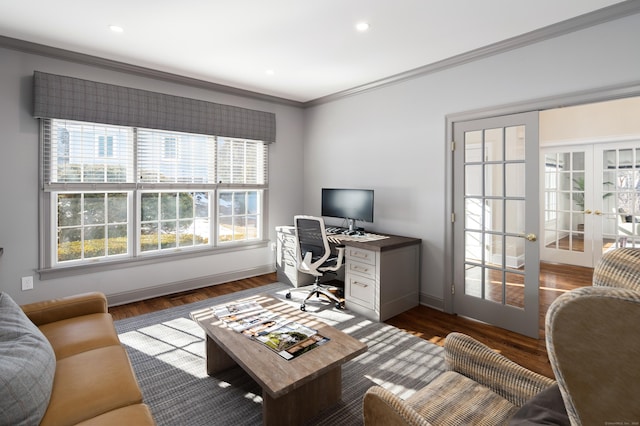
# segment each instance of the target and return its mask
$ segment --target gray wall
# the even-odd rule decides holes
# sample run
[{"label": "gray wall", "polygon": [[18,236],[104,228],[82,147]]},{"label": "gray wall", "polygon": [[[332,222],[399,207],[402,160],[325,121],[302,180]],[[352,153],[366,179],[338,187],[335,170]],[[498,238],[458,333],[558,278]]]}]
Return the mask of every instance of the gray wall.
[{"label": "gray wall", "polygon": [[[640,68],[640,15],[636,15],[491,57],[316,106],[307,110],[210,91],[0,48],[0,245],[6,249],[0,260],[0,288],[22,303],[97,289],[109,295],[126,297],[127,292],[145,290],[160,294],[174,283],[181,283],[186,287],[208,276],[211,281],[273,267],[274,254],[267,248],[129,268],[62,279],[39,281],[34,271],[38,265],[38,139],[36,122],[31,116],[31,76],[34,70],[62,74],[277,113],[278,139],[270,150],[269,237],[274,240],[273,226],[288,224],[295,213],[319,214],[321,187],[358,187],[374,189],[376,201],[375,222],[369,229],[423,238],[421,297],[424,302],[436,305],[442,302],[445,273],[445,229],[447,222],[445,183],[446,145],[445,115],[449,114],[638,81]],[[35,290],[20,291],[20,276],[35,275]]]},{"label": "gray wall", "polygon": [[445,227],[449,226],[445,191],[447,150],[445,115],[523,102],[557,95],[638,81],[640,77],[640,50],[637,45],[640,35],[640,15],[635,15],[459,66],[316,106],[306,111],[304,162],[305,166],[304,205],[306,213],[317,214],[320,209],[320,187],[361,187],[375,189],[375,223],[368,229],[416,237],[423,239],[421,291],[421,302],[442,307],[447,255],[445,251]]},{"label": "gray wall", "polygon": [[[4,255],[0,257],[0,290],[8,292],[19,304],[88,291],[102,291],[113,299],[124,301],[145,294],[160,294],[194,286],[227,281],[235,278],[255,275],[257,271],[273,271],[275,255],[269,247],[126,268],[65,278],[39,281],[38,264],[38,126],[32,115],[32,74],[36,70],[81,78],[276,113],[277,121],[277,142],[270,146],[270,176],[268,237],[275,242],[274,226],[290,222],[293,215],[302,209],[302,164],[303,110],[299,108],[210,91],[36,55],[0,48],[0,247],[4,247]],[[20,277],[34,275],[34,290],[22,291]]]}]

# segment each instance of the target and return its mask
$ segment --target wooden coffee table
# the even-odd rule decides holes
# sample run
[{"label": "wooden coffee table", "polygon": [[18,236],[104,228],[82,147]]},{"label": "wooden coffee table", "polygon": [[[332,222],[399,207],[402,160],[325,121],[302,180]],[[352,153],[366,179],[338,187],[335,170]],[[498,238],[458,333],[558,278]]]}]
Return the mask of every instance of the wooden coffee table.
[{"label": "wooden coffee table", "polygon": [[327,325],[310,315],[287,303],[265,295],[261,295],[236,301],[256,301],[266,309],[315,329],[322,335],[329,338],[329,342],[291,360],[286,360],[265,346],[225,327],[223,323],[214,316],[212,309],[208,308],[193,312],[189,315],[206,331],[206,372],[210,375],[238,365],[256,381],[262,389],[263,407],[263,425],[297,425],[335,404],[342,398],[342,364],[367,351],[367,345],[335,328]]}]

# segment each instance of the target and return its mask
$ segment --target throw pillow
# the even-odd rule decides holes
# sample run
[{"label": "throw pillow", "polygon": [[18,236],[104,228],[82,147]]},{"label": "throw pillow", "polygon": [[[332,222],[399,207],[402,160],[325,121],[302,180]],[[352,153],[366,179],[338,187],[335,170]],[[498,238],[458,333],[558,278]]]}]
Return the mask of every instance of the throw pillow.
[{"label": "throw pillow", "polygon": [[55,353],[49,342],[36,326],[31,322],[22,310],[6,293],[0,293],[0,425],[32,425],[39,424],[47,409],[52,389],[56,365]]},{"label": "throw pillow", "polygon": [[511,419],[509,423],[510,426],[533,425],[570,425],[570,423],[561,393],[557,384],[555,384],[536,395],[522,406]]}]

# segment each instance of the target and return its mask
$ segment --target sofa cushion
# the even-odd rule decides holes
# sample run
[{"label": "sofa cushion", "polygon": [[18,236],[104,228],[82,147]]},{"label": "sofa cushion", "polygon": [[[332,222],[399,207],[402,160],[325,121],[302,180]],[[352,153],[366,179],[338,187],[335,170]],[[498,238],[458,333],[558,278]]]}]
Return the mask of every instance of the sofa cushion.
[{"label": "sofa cushion", "polygon": [[4,424],[19,425],[29,425],[38,424],[46,411],[50,399],[56,366],[55,354],[49,342],[36,326],[30,321],[19,306],[5,293],[0,293],[0,416]]},{"label": "sofa cushion", "polygon": [[[518,408],[488,388],[461,374],[453,371],[449,371],[442,374],[423,388],[408,398],[406,402],[428,422],[432,424],[456,426],[463,425],[489,425],[502,424],[509,420]],[[459,403],[464,400],[464,404]]]},{"label": "sofa cushion", "polygon": [[524,404],[515,414],[509,423],[510,426],[523,425],[556,425],[569,426],[570,422],[559,387],[555,384],[536,395]]},{"label": "sofa cushion", "polygon": [[84,315],[59,321],[44,324],[39,328],[51,343],[58,360],[82,352],[102,347],[121,344],[114,327],[112,318],[110,314],[102,313],[96,313],[94,314]]},{"label": "sofa cushion", "polygon": [[110,411],[104,414],[77,424],[76,426],[102,426],[125,425],[151,425],[156,424],[148,407],[146,404],[135,404],[126,407]]},{"label": "sofa cushion", "polygon": [[103,414],[113,410],[142,402],[142,395],[125,350],[121,345],[114,345],[83,352],[63,358],[58,360],[52,395],[47,410],[40,426],[59,425],[63,419],[66,424],[75,424]]}]

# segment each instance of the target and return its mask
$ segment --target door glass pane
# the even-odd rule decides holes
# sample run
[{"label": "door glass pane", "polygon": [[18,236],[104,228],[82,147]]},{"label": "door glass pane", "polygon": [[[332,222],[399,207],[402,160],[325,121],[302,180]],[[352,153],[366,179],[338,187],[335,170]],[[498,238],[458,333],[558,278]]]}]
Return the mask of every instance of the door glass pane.
[{"label": "door glass pane", "polygon": [[603,185],[595,196],[602,197],[603,212],[602,233],[603,237],[602,250],[606,251],[616,247],[639,247],[640,223],[640,200],[639,193],[640,189],[639,158],[640,149],[611,149],[603,151]]},{"label": "door glass pane", "polygon": [[503,200],[496,199],[486,200],[485,218],[485,222],[484,231],[491,231],[504,232],[504,219]]},{"label": "door glass pane", "polygon": [[474,131],[470,132],[465,132],[465,163],[480,162],[483,160],[482,153],[482,131]]},{"label": "door glass pane", "polygon": [[485,196],[503,196],[503,187],[504,183],[503,172],[503,164],[487,164],[485,167]]},{"label": "door glass pane", "polygon": [[525,228],[526,206],[524,200],[506,200],[506,216],[505,231],[510,234],[525,234]]},{"label": "door glass pane", "polygon": [[484,280],[483,276],[484,268],[477,266],[473,266],[465,268],[465,294],[473,297],[482,298],[483,294],[482,289],[482,284]]},{"label": "door glass pane", "polygon": [[478,232],[465,232],[465,262],[481,263],[483,259],[483,254],[482,233]]},{"label": "door glass pane", "polygon": [[525,158],[525,126],[513,126],[505,128],[505,150],[506,148],[505,156],[505,160],[510,161],[514,161],[518,160],[523,161]]},{"label": "door glass pane", "polygon": [[506,289],[505,300],[506,298],[506,304],[512,306],[519,308],[524,309],[524,275],[519,273],[509,272],[505,273]]},{"label": "door glass pane", "polygon": [[525,193],[525,163],[510,163],[505,165],[505,179],[506,197],[524,197]]},{"label": "door glass pane", "polygon": [[493,269],[489,269],[487,275],[487,279],[485,282],[485,290],[484,299],[490,301],[502,304],[503,302],[503,271]]},{"label": "door glass pane", "polygon": [[467,198],[465,201],[465,228],[470,229],[480,230],[482,227],[483,214],[482,203],[482,198]]},{"label": "door glass pane", "polygon": [[483,196],[483,188],[482,184],[483,180],[483,172],[482,174],[483,166],[481,165],[465,165],[465,195],[470,196]]},{"label": "door glass pane", "polygon": [[507,268],[520,270],[524,272],[525,264],[525,244],[526,240],[521,237],[510,237],[508,235],[505,239],[505,254],[506,258],[505,263]]},{"label": "door glass pane", "polygon": [[485,161],[501,161],[504,159],[503,148],[503,128],[497,128],[495,129],[487,129],[485,132],[485,155],[484,157]]}]

